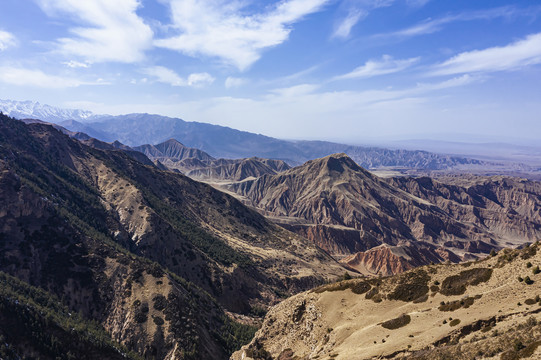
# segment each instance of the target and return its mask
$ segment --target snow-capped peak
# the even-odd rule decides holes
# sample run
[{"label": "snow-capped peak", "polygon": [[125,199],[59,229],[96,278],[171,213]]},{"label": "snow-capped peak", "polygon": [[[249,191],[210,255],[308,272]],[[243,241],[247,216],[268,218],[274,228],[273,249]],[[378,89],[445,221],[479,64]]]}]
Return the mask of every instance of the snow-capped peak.
[{"label": "snow-capped peak", "polygon": [[19,119],[29,118],[42,120],[48,122],[57,123],[68,120],[85,121],[96,116],[91,111],[75,109],[65,109],[59,108],[33,101],[25,101],[3,100],[0,99],[0,111],[9,116]]}]

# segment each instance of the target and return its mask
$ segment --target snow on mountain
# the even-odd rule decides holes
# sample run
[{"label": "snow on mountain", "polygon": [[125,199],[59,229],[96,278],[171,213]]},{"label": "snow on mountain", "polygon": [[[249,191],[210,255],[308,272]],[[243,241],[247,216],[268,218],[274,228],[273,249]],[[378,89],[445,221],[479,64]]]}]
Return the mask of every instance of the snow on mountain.
[{"label": "snow on mountain", "polygon": [[0,99],[0,111],[5,114],[14,118],[21,119],[28,118],[37,119],[48,122],[57,123],[68,120],[87,121],[98,116],[96,116],[90,111],[75,109],[65,109],[59,108],[33,101],[25,101],[3,100]]}]

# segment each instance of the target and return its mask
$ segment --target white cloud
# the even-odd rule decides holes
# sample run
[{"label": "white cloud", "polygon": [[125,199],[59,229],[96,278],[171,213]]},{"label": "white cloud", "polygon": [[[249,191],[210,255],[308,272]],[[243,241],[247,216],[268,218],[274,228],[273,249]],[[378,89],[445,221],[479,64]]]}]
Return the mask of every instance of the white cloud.
[{"label": "white cloud", "polygon": [[341,21],[333,32],[332,37],[346,38],[349,37],[352,28],[359,22],[361,18],[364,18],[368,13],[360,9],[352,9],[345,18]]},{"label": "white cloud", "polygon": [[527,66],[541,63],[541,33],[536,33],[528,36],[524,39],[517,41],[505,46],[488,48],[483,50],[477,50],[461,53],[442,63],[436,66],[430,75],[447,75],[478,72],[491,72],[516,70]]},{"label": "white cloud", "polygon": [[182,87],[187,86],[192,86],[197,87],[212,83],[215,79],[211,75],[207,73],[193,73],[189,75],[187,79],[183,78],[176,73],[172,70],[162,66],[154,66],[143,69],[143,73],[150,76],[154,77],[157,81],[168,84],[172,86],[178,86]]},{"label": "white cloud", "polygon": [[14,35],[8,32],[0,30],[0,51],[3,51],[10,47],[14,46],[16,44],[16,40]]},{"label": "white cloud", "polygon": [[228,88],[232,88],[239,87],[247,83],[247,80],[243,78],[231,77],[227,77],[225,81],[225,87]]},{"label": "white cloud", "polygon": [[278,45],[287,40],[292,29],[291,25],[309,14],[319,11],[329,0],[287,0],[281,1],[261,13],[247,14],[247,3],[243,1],[209,0],[168,0],[172,11],[173,26],[181,35],[154,41],[157,46],[181,52],[189,56],[205,56],[216,57],[236,67],[241,70],[245,70],[260,58],[262,52],[267,48]]},{"label": "white cloud", "polygon": [[63,64],[70,68],[87,68],[91,65],[88,63],[80,62],[72,60],[71,61],[65,62],[63,62]]},{"label": "white cloud", "polygon": [[388,74],[399,72],[411,66],[419,60],[419,57],[399,60],[394,59],[388,55],[384,55],[381,60],[377,61],[373,60],[368,61],[363,65],[346,74],[334,78],[333,80],[360,78],[365,78]]},{"label": "white cloud", "polygon": [[36,0],[47,15],[61,18],[67,15],[74,20],[89,27],[76,27],[69,30],[75,36],[57,39],[58,50],[66,54],[75,55],[94,62],[109,62],[107,61],[130,63],[139,61],[144,58],[144,51],[151,47],[153,34],[151,28],[135,13],[140,4],[138,0],[54,0]]},{"label": "white cloud", "polygon": [[12,67],[10,66],[0,66],[0,82],[13,85],[22,86],[40,87],[50,89],[57,89],[77,87],[83,85],[103,85],[108,83],[101,81],[89,82],[74,78],[51,75],[45,73],[40,70],[36,70]]}]

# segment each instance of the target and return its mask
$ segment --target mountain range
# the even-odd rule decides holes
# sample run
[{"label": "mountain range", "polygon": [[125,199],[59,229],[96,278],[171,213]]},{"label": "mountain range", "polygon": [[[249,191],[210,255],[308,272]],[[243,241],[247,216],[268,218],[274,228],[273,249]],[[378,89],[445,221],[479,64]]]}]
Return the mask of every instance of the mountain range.
[{"label": "mountain range", "polygon": [[205,151],[211,156],[217,158],[248,158],[255,157],[282,160],[291,165],[300,165],[306,161],[336,153],[344,152],[350,156],[360,165],[366,168],[395,167],[413,169],[435,170],[448,169],[464,166],[483,166],[484,162],[473,159],[438,154],[417,150],[393,150],[376,147],[355,146],[324,141],[288,141],[211,124],[185,121],[181,119],[149,114],[132,114],[116,116],[102,115],[95,115],[89,112],[78,110],[66,110],[32,102],[18,102],[7,100],[0,100],[0,110],[6,114],[20,119],[27,118],[34,118],[58,124],[73,132],[81,132],[105,142],[117,141],[132,147],[144,144],[159,144],[171,139],[175,139],[188,147]]}]

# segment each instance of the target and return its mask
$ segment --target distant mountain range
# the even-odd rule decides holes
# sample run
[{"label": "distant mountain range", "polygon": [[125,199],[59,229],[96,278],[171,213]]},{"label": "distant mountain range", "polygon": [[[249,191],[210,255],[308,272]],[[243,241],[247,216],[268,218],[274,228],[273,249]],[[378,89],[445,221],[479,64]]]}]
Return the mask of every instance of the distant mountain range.
[{"label": "distant mountain range", "polygon": [[202,150],[216,158],[247,158],[256,157],[286,161],[290,165],[299,165],[309,160],[326,156],[335,153],[346,153],[363,168],[398,167],[412,169],[435,170],[449,169],[459,166],[482,166],[482,161],[460,157],[449,156],[416,150],[393,150],[375,147],[354,146],[324,141],[288,141],[211,124],[185,121],[181,119],[149,114],[132,114],[116,116],[98,115],[79,110],[66,110],[31,102],[0,101],[0,110],[6,114],[18,118],[35,118],[59,124],[71,131],[85,133],[92,137],[107,142],[117,141],[130,146],[137,146],[143,144],[159,144],[172,138],[177,140],[186,146]]},{"label": "distant mountain range", "polygon": [[32,118],[55,123],[68,120],[87,121],[93,119],[98,119],[100,116],[95,115],[90,111],[74,109],[64,109],[44,104],[34,101],[24,101],[4,100],[0,99],[0,111],[6,115],[19,119],[28,118]]}]

